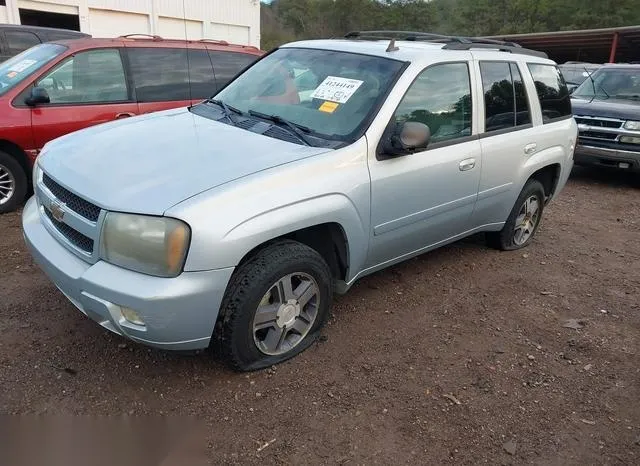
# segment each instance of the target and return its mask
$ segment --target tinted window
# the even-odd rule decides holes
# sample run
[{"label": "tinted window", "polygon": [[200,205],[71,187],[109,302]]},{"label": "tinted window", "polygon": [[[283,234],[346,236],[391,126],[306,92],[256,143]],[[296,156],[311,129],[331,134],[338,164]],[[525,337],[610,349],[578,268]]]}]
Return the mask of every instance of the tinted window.
[{"label": "tinted window", "polygon": [[514,85],[516,108],[516,126],[531,124],[531,117],[527,94],[522,77],[517,64],[511,63],[510,65],[512,78]]},{"label": "tinted window", "polygon": [[136,94],[138,102],[153,102],[189,100],[189,81],[188,76],[187,49],[147,48],[128,48],[128,53],[136,89]]},{"label": "tinted window", "polygon": [[51,104],[59,104],[100,103],[124,101],[128,100],[128,92],[124,70],[119,51],[115,49],[99,49],[80,53],[66,60],[38,81],[36,85],[45,88],[48,92]]},{"label": "tinted window", "polygon": [[414,121],[423,123],[430,127],[432,136],[430,141],[435,142],[448,140],[471,135],[472,106],[470,81],[468,65],[463,63],[453,63],[433,66],[422,72],[410,87],[396,111],[395,118],[397,122]]},{"label": "tinted window", "polygon": [[222,88],[230,81],[241,71],[250,64],[254,62],[258,57],[249,54],[229,52],[209,51],[212,63],[214,68],[216,81],[218,89]]},{"label": "tinted window", "polygon": [[534,80],[539,100],[541,105],[543,118],[543,123],[547,123],[555,119],[571,115],[571,105],[569,92],[563,77],[557,67],[553,65],[537,64],[527,64]]},{"label": "tinted window", "polygon": [[485,128],[487,132],[510,128],[531,123],[526,94],[521,75],[516,64],[505,62],[481,62],[480,66],[485,100]]},{"label": "tinted window", "polygon": [[207,50],[189,50],[189,64],[192,98],[195,99],[204,99],[213,96],[216,90],[215,78],[214,73]]},{"label": "tinted window", "polygon": [[34,34],[29,32],[17,31],[6,31],[5,35],[9,50],[10,55],[14,55],[19,53],[35,45],[41,44],[39,38]]}]

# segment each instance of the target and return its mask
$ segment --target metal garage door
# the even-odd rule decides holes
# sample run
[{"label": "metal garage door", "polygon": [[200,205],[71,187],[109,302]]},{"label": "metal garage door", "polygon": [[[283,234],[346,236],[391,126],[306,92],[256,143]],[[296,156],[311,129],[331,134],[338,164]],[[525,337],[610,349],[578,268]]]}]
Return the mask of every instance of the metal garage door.
[{"label": "metal garage door", "polygon": [[190,20],[185,20],[177,18],[159,17],[158,22],[158,34],[164,38],[179,39],[185,39],[185,26],[186,28],[187,38],[191,40],[198,40],[203,38],[202,33],[202,22]]},{"label": "metal garage door", "polygon": [[247,45],[250,43],[249,28],[245,26],[231,25],[216,23],[211,23],[211,37],[209,38],[220,40],[225,40],[232,43]]},{"label": "metal garage door", "polygon": [[146,33],[150,33],[149,20],[149,16],[145,14],[125,13],[126,12],[90,9],[89,14],[90,34],[94,37],[115,37],[127,34]]}]

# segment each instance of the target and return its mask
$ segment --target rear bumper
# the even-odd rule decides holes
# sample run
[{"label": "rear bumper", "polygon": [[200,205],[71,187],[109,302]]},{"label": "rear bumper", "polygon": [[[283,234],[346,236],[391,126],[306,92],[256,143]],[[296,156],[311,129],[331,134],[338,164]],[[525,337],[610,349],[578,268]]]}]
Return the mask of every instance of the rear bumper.
[{"label": "rear bumper", "polygon": [[[170,279],[154,277],[126,270],[102,261],[92,265],[85,262],[70,252],[55,239],[43,225],[35,199],[31,198],[25,206],[22,217],[25,242],[35,260],[50,279],[81,312],[110,331],[141,343],[165,349],[178,350],[190,350],[208,347],[222,299],[233,268],[198,272],[186,272],[175,278]],[[134,324],[125,319],[122,313],[123,306],[133,310],[144,320],[145,325]]]},{"label": "rear bumper", "polygon": [[574,158],[577,165],[587,165],[622,169],[634,171],[640,171],[640,151],[637,152],[579,144],[576,149]]}]

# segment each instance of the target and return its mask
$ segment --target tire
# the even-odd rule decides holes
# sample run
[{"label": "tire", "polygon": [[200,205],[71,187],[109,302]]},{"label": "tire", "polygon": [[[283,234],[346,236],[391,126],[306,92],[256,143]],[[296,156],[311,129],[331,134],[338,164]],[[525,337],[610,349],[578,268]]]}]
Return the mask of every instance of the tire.
[{"label": "tire", "polygon": [[0,214],[14,211],[24,200],[27,192],[28,186],[27,176],[23,168],[15,158],[4,152],[0,151]]},{"label": "tire", "polygon": [[[231,279],[224,297],[213,337],[214,344],[224,362],[236,371],[250,371],[262,369],[285,361],[299,354],[310,346],[316,339],[329,314],[333,294],[331,271],[324,259],[314,250],[303,244],[292,241],[280,241],[266,247],[237,269]],[[289,292],[284,289],[286,283],[290,284]]]},{"label": "tire", "polygon": [[[491,247],[505,251],[516,250],[528,246],[531,242],[540,225],[544,208],[545,198],[544,186],[538,180],[528,180],[516,201],[514,206],[502,230],[498,232],[490,232],[486,234],[487,244]],[[524,211],[526,201],[530,211],[531,201],[535,197],[538,207],[537,211],[534,213]],[[528,218],[528,227],[521,229],[522,221],[526,221],[529,215],[534,215]]]}]

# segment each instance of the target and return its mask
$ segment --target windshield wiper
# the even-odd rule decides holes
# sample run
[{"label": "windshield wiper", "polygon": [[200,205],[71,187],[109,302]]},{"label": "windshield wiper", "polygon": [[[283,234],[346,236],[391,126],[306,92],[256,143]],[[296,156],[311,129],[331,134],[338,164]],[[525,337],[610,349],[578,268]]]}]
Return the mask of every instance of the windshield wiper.
[{"label": "windshield wiper", "polygon": [[220,100],[212,99],[208,99],[206,102],[215,104],[219,106],[223,111],[226,118],[235,126],[236,122],[232,119],[231,114],[232,112],[239,115],[243,115],[242,111],[234,107],[228,105]]},{"label": "windshield wiper", "polygon": [[308,146],[312,146],[307,137],[305,133],[310,133],[312,130],[304,126],[293,123],[286,119],[278,115],[269,115],[253,110],[248,110],[249,115],[271,121],[281,126],[285,126],[303,143]]}]

